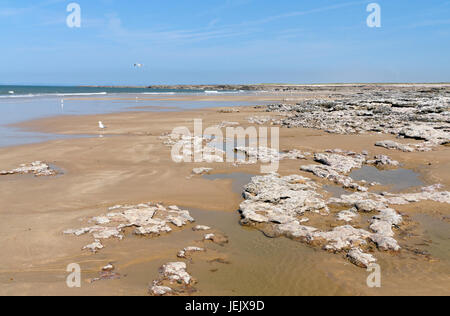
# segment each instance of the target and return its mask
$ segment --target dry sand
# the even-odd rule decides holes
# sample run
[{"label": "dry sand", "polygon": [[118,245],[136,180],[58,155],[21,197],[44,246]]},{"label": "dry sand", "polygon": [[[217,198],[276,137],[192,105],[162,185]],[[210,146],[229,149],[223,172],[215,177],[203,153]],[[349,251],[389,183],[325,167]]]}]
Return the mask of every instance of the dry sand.
[{"label": "dry sand", "polygon": [[[204,168],[205,164],[186,163],[176,164],[171,160],[170,149],[162,144],[160,136],[178,126],[193,127],[193,118],[201,118],[207,127],[226,121],[236,121],[247,127],[247,117],[263,111],[252,107],[242,107],[240,113],[219,113],[218,109],[210,109],[179,112],[139,112],[102,115],[54,117],[24,123],[19,126],[27,130],[74,135],[86,134],[97,135],[91,138],[57,140],[44,143],[0,149],[0,169],[12,169],[23,163],[39,160],[53,164],[64,171],[64,175],[37,178],[21,175],[0,177],[0,249],[0,295],[147,295],[147,285],[156,278],[158,267],[169,261],[176,261],[177,251],[199,241],[203,236],[188,229],[158,238],[138,238],[129,233],[123,241],[106,241],[104,250],[95,255],[80,250],[92,240],[87,237],[64,236],[62,232],[69,228],[82,227],[82,220],[105,213],[107,207],[117,204],[133,204],[150,201],[189,208],[199,224],[213,225],[229,236],[231,242],[225,247],[210,245],[207,254],[197,256],[188,271],[198,280],[196,295],[334,295],[429,294],[450,295],[450,275],[448,246],[449,239],[448,204],[422,203],[402,207],[398,210],[420,223],[413,232],[419,236],[427,236],[413,241],[419,244],[425,239],[448,240],[444,245],[429,243],[427,249],[439,259],[432,262],[403,253],[399,255],[381,254],[380,261],[383,268],[383,288],[370,290],[365,283],[368,273],[346,262],[338,255],[329,254],[283,238],[269,239],[258,232],[240,226],[237,210],[242,199],[232,188],[232,179],[210,181],[199,177],[187,178],[195,166]],[[386,135],[331,135],[315,129],[281,129],[281,149],[296,149],[313,152],[333,148],[358,151],[368,150],[373,154],[386,154],[404,163],[404,168],[416,170],[426,184],[441,183],[450,190],[450,148],[442,146],[430,153],[403,153],[374,147],[376,141],[394,138]],[[233,96],[179,97],[180,100],[206,100],[258,101],[295,100],[318,95],[269,94],[243,97]],[[66,266],[71,262],[79,263],[83,270],[82,289],[70,289],[65,286]],[[102,266],[113,261],[122,276],[120,280],[102,281],[91,284],[86,280],[96,277]],[[252,174],[259,174],[259,165],[233,166],[229,164],[206,164],[218,174],[238,172]],[[301,161],[283,161],[280,165],[280,175],[300,174]],[[96,124],[101,119],[107,126],[107,130],[99,131]],[[218,258],[229,260],[229,264],[206,262]]]}]

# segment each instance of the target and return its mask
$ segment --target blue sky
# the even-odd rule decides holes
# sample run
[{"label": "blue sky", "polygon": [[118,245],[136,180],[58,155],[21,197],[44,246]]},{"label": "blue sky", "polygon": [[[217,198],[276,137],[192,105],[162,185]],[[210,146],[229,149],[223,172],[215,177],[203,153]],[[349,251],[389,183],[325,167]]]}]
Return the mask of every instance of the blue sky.
[{"label": "blue sky", "polygon": [[[131,1],[117,0],[0,0],[0,84],[102,84],[123,85],[227,83],[317,83],[342,82],[450,82],[450,0],[374,0],[370,1],[344,0],[280,0],[276,1],[256,0],[135,0]],[[367,16],[366,7],[371,1],[381,5],[382,28],[368,28],[366,22]],[[66,7],[71,1],[81,5],[82,28],[68,28]],[[145,66],[137,70],[131,66],[135,63],[141,63]]]}]

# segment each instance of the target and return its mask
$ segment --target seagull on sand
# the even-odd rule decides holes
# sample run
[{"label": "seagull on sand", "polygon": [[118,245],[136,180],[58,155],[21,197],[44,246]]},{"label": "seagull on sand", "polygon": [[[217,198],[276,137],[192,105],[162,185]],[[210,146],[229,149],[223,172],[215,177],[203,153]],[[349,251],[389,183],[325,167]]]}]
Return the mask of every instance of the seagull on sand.
[{"label": "seagull on sand", "polygon": [[98,124],[100,129],[105,129],[106,128],[102,122],[103,121],[99,121]]}]

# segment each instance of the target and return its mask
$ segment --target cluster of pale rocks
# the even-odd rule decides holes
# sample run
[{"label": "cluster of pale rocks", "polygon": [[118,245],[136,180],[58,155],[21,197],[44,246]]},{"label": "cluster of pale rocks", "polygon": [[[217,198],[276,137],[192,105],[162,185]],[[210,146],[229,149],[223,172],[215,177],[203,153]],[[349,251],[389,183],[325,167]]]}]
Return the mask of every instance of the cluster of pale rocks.
[{"label": "cluster of pale rocks", "polygon": [[124,238],[124,229],[129,228],[134,228],[134,234],[141,236],[150,236],[154,237],[166,233],[171,233],[174,227],[181,228],[190,223],[195,221],[187,210],[182,210],[176,206],[172,206],[166,207],[160,204],[146,203],[135,205],[117,205],[109,208],[107,214],[102,216],[94,217],[89,220],[93,225],[77,229],[71,229],[64,231],[64,234],[79,236],[86,234],[90,234],[94,239],[93,243],[86,245],[83,249],[89,250],[95,253],[104,248],[101,241],[110,238],[116,238],[120,240]]},{"label": "cluster of pale rocks", "polygon": [[[312,173],[317,176],[328,180],[345,188],[352,189],[363,192],[367,192],[366,182],[362,180],[360,184],[347,175],[354,169],[359,169],[363,167],[363,165],[373,165],[379,167],[397,167],[401,164],[398,161],[394,160],[387,156],[383,155],[377,155],[370,159],[367,151],[359,154],[355,152],[344,151],[339,149],[334,150],[329,150],[324,153],[316,153],[313,158],[318,164],[303,165],[299,168],[303,171]],[[370,183],[371,187],[377,183]]]},{"label": "cluster of pale rocks", "polygon": [[439,145],[450,143],[450,95],[436,92],[429,93],[410,91],[377,91],[358,94],[338,100],[309,100],[296,104],[274,104],[266,106],[267,112],[279,113],[279,117],[261,116],[250,117],[249,122],[257,124],[265,124],[280,125],[284,127],[299,127],[320,129],[330,133],[345,134],[357,134],[371,132],[375,132],[395,135],[400,138],[423,140],[421,144],[403,144],[391,141],[379,142],[378,146],[410,152],[415,151],[429,151]]},{"label": "cluster of pale rocks", "polygon": [[172,155],[173,159],[180,162],[184,161],[209,162],[207,163],[219,162],[223,162],[225,154],[223,150],[207,145],[214,140],[207,137],[193,136],[173,133],[161,135],[159,139],[163,140],[163,144],[174,149],[175,145],[178,150],[176,154]]},{"label": "cluster of pale rocks", "polygon": [[[227,152],[213,145],[217,140],[207,136],[192,136],[174,132],[163,134],[160,138],[166,146],[177,149],[176,153],[171,156],[177,161],[193,161],[197,162],[220,163],[227,161]],[[244,154],[247,159],[238,158],[233,160],[233,165],[237,166],[245,164],[255,164],[259,162],[266,163],[280,161],[286,159],[294,160],[301,159],[305,159],[311,153],[303,153],[297,150],[293,150],[284,152],[280,152],[276,149],[263,146],[253,147],[248,147],[236,146],[232,148],[234,152]],[[209,173],[213,168],[201,167],[192,169],[192,175],[200,175]],[[225,121],[214,127],[219,128],[238,125],[240,123],[234,122],[229,122]],[[222,139],[225,141],[228,139]]]},{"label": "cluster of pale rocks", "polygon": [[[176,295],[194,291],[193,286],[196,282],[196,281],[187,270],[187,263],[178,261],[180,262],[170,262],[162,266],[159,270],[159,278],[153,281],[149,288],[150,295],[157,296]],[[177,257],[181,259],[190,259],[193,253],[206,252],[206,247],[190,246],[179,251]],[[218,242],[216,238],[219,234],[210,233],[206,233],[203,238],[203,242],[207,241]],[[201,232],[206,231],[211,231],[211,227],[203,225],[198,225],[192,228],[195,231]]]},{"label": "cluster of pale rocks", "polygon": [[[132,228],[135,235],[152,237],[156,237],[162,234],[171,232],[174,227],[182,228],[195,221],[187,210],[183,210],[176,206],[172,206],[166,207],[161,204],[148,202],[136,205],[118,205],[108,208],[108,213],[104,215],[92,218],[87,220],[94,225],[76,229],[71,229],[64,231],[64,234],[79,236],[86,234],[92,235],[94,242],[82,248],[85,250],[89,250],[95,253],[104,248],[101,241],[112,238],[116,238],[120,240],[124,239],[124,229],[128,228]],[[187,272],[187,266],[185,262],[171,262],[162,266],[159,271],[160,277],[151,284],[150,293],[157,296],[168,295],[174,295],[192,290],[191,286],[197,281]],[[204,225],[195,225],[192,230],[198,232],[204,232],[202,242],[212,242],[223,245],[228,242],[226,237],[219,233],[211,233],[212,228]],[[90,281],[92,282],[120,278],[120,274],[114,272],[114,267],[110,264],[102,269],[99,277]],[[190,259],[193,253],[206,251],[205,247],[189,246],[181,250],[177,253],[177,257],[181,259]],[[165,282],[172,284],[182,285],[180,289],[175,289],[165,285]]]},{"label": "cluster of pale rocks", "polygon": [[[270,237],[283,236],[317,246],[334,253],[343,253],[348,260],[358,266],[365,267],[376,262],[376,258],[368,252],[372,243],[381,251],[389,251],[398,252],[401,248],[395,238],[395,231],[403,222],[402,216],[393,209],[391,205],[407,204],[424,200],[430,200],[442,203],[450,203],[450,192],[438,190],[441,188],[437,185],[424,188],[420,193],[396,194],[378,194],[366,192],[358,192],[327,200],[318,192],[321,186],[311,179],[297,175],[282,177],[276,174],[254,177],[251,182],[245,188],[244,194],[245,200],[240,206],[242,224],[257,227]],[[305,216],[309,212],[317,213],[325,217],[336,216],[336,222],[346,224],[329,230],[323,230],[310,226],[303,225],[310,220]],[[353,227],[351,224],[361,213],[372,214],[367,230]],[[334,215],[329,211],[335,206],[349,208]],[[318,156],[318,160],[332,164],[330,157]],[[334,166],[342,171],[349,171],[346,164]]]},{"label": "cluster of pale rocks", "polygon": [[270,148],[262,146],[257,147],[236,147],[233,149],[237,152],[243,152],[249,160],[238,161],[237,164],[254,164],[260,161],[264,163],[279,161],[286,159],[294,160],[301,159],[306,159],[306,156],[310,153],[303,153],[297,150],[293,150],[285,152],[280,152],[274,148]]},{"label": "cluster of pale rocks", "polygon": [[39,161],[36,161],[29,164],[21,164],[20,167],[12,170],[6,171],[4,170],[0,171],[0,176],[4,175],[23,174],[33,174],[36,176],[53,176],[57,174],[58,172],[50,167],[49,165],[43,162]]}]

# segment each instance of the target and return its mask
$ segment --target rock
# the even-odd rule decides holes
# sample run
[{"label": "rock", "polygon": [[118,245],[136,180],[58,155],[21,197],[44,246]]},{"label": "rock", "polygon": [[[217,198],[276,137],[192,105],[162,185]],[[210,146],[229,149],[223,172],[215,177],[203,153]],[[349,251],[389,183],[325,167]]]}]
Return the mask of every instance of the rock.
[{"label": "rock", "polygon": [[[77,229],[64,230],[64,234],[69,234],[79,236],[90,233],[95,240],[114,238],[123,239],[124,237],[122,233],[123,229],[133,227],[136,235],[156,237],[164,233],[169,233],[173,231],[169,224],[182,228],[188,224],[195,221],[187,210],[182,210],[175,206],[171,206],[167,208],[160,204],[144,203],[136,205],[118,205],[108,208],[110,212],[105,215],[94,217],[88,221],[94,222],[98,225]],[[99,243],[95,242],[83,249],[89,249],[95,252],[96,251],[103,248]]]},{"label": "rock", "polygon": [[95,240],[92,244],[86,245],[87,246],[83,247],[83,250],[89,250],[94,253],[95,253],[99,250],[103,249],[104,247],[99,240]]},{"label": "rock", "polygon": [[389,157],[384,155],[378,155],[374,157],[374,160],[367,161],[368,164],[372,164],[376,166],[398,166],[401,164],[397,161],[393,160]]},{"label": "rock", "polygon": [[372,212],[387,208],[386,207],[386,205],[382,202],[377,201],[369,199],[362,199],[360,200],[355,202],[354,204],[358,211],[365,212]]},{"label": "rock", "polygon": [[150,290],[151,294],[157,296],[163,296],[169,294],[171,294],[173,291],[170,287],[164,286],[153,285]]},{"label": "rock", "polygon": [[207,174],[211,172],[214,169],[212,168],[195,168],[192,170],[192,174],[197,175]]},{"label": "rock", "polygon": [[212,241],[212,242],[223,246],[224,245],[228,243],[228,238],[225,236],[221,234],[215,233],[217,234],[207,234],[204,236],[204,240],[207,240]]},{"label": "rock", "polygon": [[194,227],[193,230],[196,231],[205,231],[210,230],[212,229],[208,226],[202,225],[198,225]]},{"label": "rock", "polygon": [[[289,151],[287,152],[281,153],[275,149],[259,146],[261,147],[235,147],[235,152],[243,152],[249,159],[249,163],[257,163],[259,160],[265,163],[283,160],[286,159],[296,160],[297,159],[307,159],[300,151],[296,150]],[[242,163],[242,161],[238,163]]]},{"label": "rock", "polygon": [[105,266],[102,268],[102,271],[112,271],[114,270],[114,266],[111,264],[109,264]]},{"label": "rock", "polygon": [[321,196],[316,190],[319,186],[308,178],[295,175],[284,177],[280,177],[272,173],[272,175],[253,177],[251,182],[245,188],[244,196],[246,199],[240,206],[243,222],[255,222],[260,223],[264,222],[287,223],[295,220],[306,212],[327,213],[329,210]]},{"label": "rock", "polygon": [[370,89],[358,94],[350,95],[334,100],[321,100],[316,99],[303,101],[297,104],[273,104],[266,106],[266,112],[275,112],[279,118],[265,117],[253,117],[248,121],[255,124],[275,124],[289,128],[298,127],[320,129],[329,133],[346,134],[360,134],[373,132],[396,135],[395,136],[425,140],[425,143],[409,148],[411,144],[406,145],[406,147],[383,143],[383,147],[387,146],[406,151],[427,151],[439,145],[448,144],[450,140],[450,116],[449,109],[450,97],[441,92],[419,93],[413,89],[405,89],[394,91],[387,89]]},{"label": "rock", "polygon": [[408,145],[401,144],[397,142],[388,140],[384,141],[382,141],[376,142],[375,146],[382,147],[389,149],[394,149],[399,150],[405,152],[413,152],[414,150],[414,148],[413,148]]},{"label": "rock", "polygon": [[306,226],[300,225],[299,221],[295,220],[290,222],[282,224],[276,225],[275,226],[275,230],[278,235],[284,235],[290,238],[304,238],[312,236],[313,233],[317,231],[317,229],[313,227]]},{"label": "rock", "polygon": [[377,245],[380,250],[389,250],[398,251],[401,249],[397,242],[394,238],[390,237],[380,234],[374,234],[370,237],[372,241],[377,244]]},{"label": "rock", "polygon": [[187,247],[182,250],[179,251],[177,255],[180,258],[187,258],[191,253],[196,252],[204,252],[205,250],[204,248],[196,247],[190,246],[192,247]]},{"label": "rock", "polygon": [[403,136],[408,138],[419,139],[432,142],[438,144],[444,144],[450,142],[450,132],[440,129],[436,129],[434,126],[426,125],[411,124],[411,125],[405,127],[400,130],[399,135]]},{"label": "rock", "polygon": [[366,268],[377,261],[372,255],[364,253],[358,248],[352,248],[347,254],[347,258],[354,264],[362,268]]},{"label": "rock", "polygon": [[161,267],[160,272],[162,276],[172,282],[181,283],[186,285],[190,285],[192,281],[192,278],[189,273],[187,273],[186,269],[188,268],[184,262],[172,262],[166,264]]},{"label": "rock", "polygon": [[317,239],[322,240],[325,244],[324,249],[335,252],[345,250],[367,244],[367,239],[371,238],[371,233],[362,229],[357,229],[349,225],[344,226],[340,226],[335,228],[331,231],[325,232],[316,232],[309,237],[310,241],[317,240]]},{"label": "rock", "polygon": [[346,156],[338,154],[318,154],[320,153],[314,155],[314,160],[330,167],[334,170],[340,173],[347,174],[353,169],[357,168],[357,169],[361,168],[365,160],[365,156],[361,155],[355,156],[354,157],[350,156]]},{"label": "rock", "polygon": [[116,280],[121,278],[121,276],[120,274],[113,271],[114,269],[114,267],[110,264],[102,268],[102,270],[99,274],[99,277],[95,278],[90,280],[90,283],[93,283],[98,281],[111,280]]},{"label": "rock", "polygon": [[337,220],[340,221],[350,222],[353,221],[354,218],[358,217],[357,210],[356,208],[351,208],[353,209],[341,211],[337,215]]},{"label": "rock", "polygon": [[170,134],[163,134],[160,138],[166,146],[179,148],[179,155],[173,154],[172,157],[175,161],[179,162],[187,160],[187,161],[206,162],[210,163],[215,162],[224,162],[225,152],[222,150],[208,145],[215,140],[207,137],[190,136],[181,134],[172,133]]},{"label": "rock", "polygon": [[53,176],[58,174],[58,172],[50,167],[49,165],[43,162],[39,161],[36,161],[29,164],[23,164],[19,166],[21,167],[8,171],[0,171],[0,175],[24,174],[33,174],[38,177],[41,176]]},{"label": "rock", "polygon": [[236,126],[241,125],[237,122],[232,122],[226,121],[222,121],[222,122],[215,126],[215,127],[219,128],[223,128],[232,126]]},{"label": "rock", "polygon": [[299,169],[306,172],[310,172],[317,176],[328,180],[336,184],[342,185],[342,187],[346,188],[353,189],[364,192],[368,191],[367,188],[357,183],[351,178],[347,176],[339,174],[336,170],[329,166],[315,165],[304,165]]},{"label": "rock", "polygon": [[239,113],[240,111],[239,109],[231,108],[229,109],[221,109],[217,112],[222,113],[227,113],[225,114],[234,113]]}]

